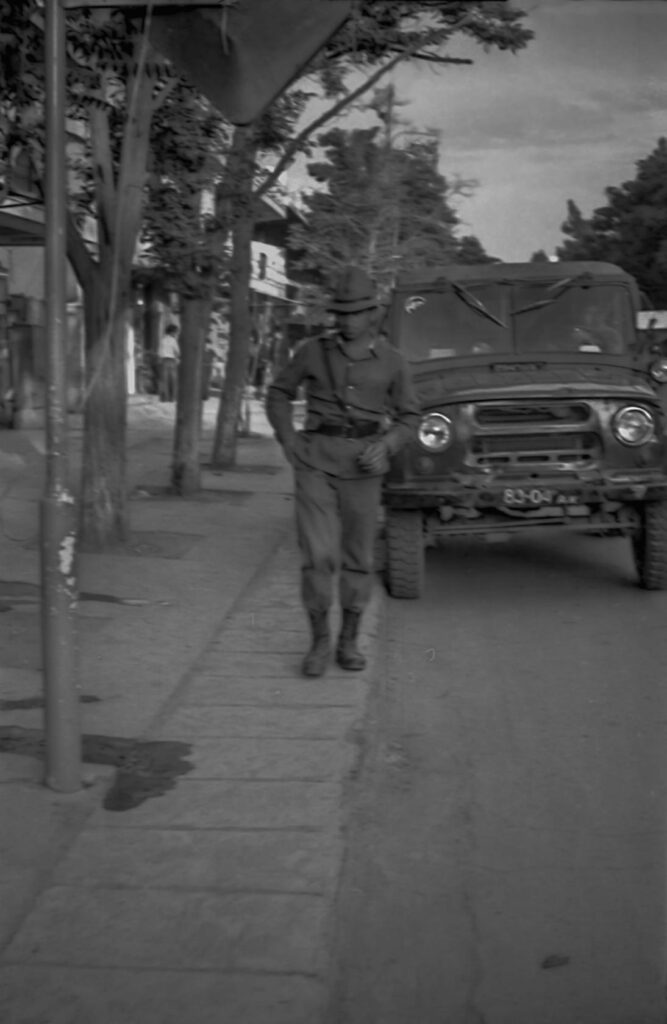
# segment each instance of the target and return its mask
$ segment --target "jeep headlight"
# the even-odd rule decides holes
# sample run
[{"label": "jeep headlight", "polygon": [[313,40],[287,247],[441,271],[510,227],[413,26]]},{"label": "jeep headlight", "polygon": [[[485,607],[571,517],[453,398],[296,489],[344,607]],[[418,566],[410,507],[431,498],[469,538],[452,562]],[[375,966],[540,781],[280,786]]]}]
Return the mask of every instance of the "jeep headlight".
[{"label": "jeep headlight", "polygon": [[432,452],[442,451],[450,445],[454,436],[452,421],[446,416],[440,413],[429,413],[422,418],[419,428],[418,435],[419,441],[423,447]]},{"label": "jeep headlight", "polygon": [[641,407],[628,406],[619,410],[612,419],[612,427],[615,437],[624,444],[631,446],[638,446],[646,443],[653,438],[655,429],[654,419],[649,411]]},{"label": "jeep headlight", "polygon": [[663,383],[667,382],[667,358],[660,358],[651,364],[649,371],[652,378],[659,383]]}]

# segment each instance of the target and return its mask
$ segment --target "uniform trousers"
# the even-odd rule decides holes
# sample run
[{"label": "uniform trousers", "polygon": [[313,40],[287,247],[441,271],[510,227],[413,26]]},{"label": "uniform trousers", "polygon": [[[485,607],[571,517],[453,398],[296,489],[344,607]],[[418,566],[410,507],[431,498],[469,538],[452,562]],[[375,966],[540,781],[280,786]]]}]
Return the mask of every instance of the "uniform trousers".
[{"label": "uniform trousers", "polygon": [[370,599],[373,583],[375,539],[383,476],[366,476],[359,478],[343,479],[315,469],[297,468],[295,472],[295,497],[297,534],[301,555],[301,592],[303,604],[308,612],[326,612],[332,604],[334,575],[339,572],[339,594],[341,608],[361,613]]}]

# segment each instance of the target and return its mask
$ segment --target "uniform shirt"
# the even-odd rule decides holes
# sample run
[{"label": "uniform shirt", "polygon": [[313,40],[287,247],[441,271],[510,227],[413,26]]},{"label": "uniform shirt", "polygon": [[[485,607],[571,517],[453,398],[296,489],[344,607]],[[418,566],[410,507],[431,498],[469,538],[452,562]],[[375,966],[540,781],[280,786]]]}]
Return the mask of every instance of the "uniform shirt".
[{"label": "uniform shirt", "polygon": [[[266,413],[280,443],[293,445],[295,467],[317,469],[342,478],[354,478],[369,475],[358,466],[358,456],[375,437],[351,438],[325,435],[316,432],[321,424],[378,424],[378,433],[386,442],[389,453],[393,454],[414,436],[420,415],[406,362],[400,353],[378,337],[362,356],[352,357],[337,336],[313,338],[302,345],[268,390]],[[292,419],[292,405],[300,386],[304,387],[306,398],[305,430],[295,434]],[[326,345],[335,386],[333,393],[323,349]]]},{"label": "uniform shirt", "polygon": [[180,354],[178,342],[175,335],[171,334],[165,334],[160,339],[158,349],[159,358],[165,358],[178,359]]}]

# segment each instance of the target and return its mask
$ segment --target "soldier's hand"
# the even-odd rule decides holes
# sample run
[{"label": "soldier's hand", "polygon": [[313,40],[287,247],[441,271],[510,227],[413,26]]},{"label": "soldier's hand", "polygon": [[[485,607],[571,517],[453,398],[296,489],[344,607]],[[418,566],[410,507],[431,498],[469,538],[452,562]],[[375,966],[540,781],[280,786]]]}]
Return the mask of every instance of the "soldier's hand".
[{"label": "soldier's hand", "polygon": [[385,472],[387,468],[389,451],[385,439],[370,442],[365,448],[360,455],[358,461],[359,466],[366,472],[376,474]]}]

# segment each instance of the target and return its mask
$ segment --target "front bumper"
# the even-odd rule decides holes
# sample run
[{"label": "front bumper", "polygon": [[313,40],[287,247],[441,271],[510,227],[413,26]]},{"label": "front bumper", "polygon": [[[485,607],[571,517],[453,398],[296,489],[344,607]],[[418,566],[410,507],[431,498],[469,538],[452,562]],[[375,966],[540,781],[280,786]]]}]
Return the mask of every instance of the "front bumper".
[{"label": "front bumper", "polygon": [[436,509],[446,506],[467,509],[491,509],[503,507],[505,503],[504,496],[507,488],[550,488],[562,495],[570,497],[582,505],[598,505],[608,502],[631,504],[667,499],[667,476],[661,469],[632,472],[609,471],[564,478],[557,475],[491,477],[465,473],[453,474],[445,480],[427,483],[422,480],[386,483],[383,494],[383,503],[387,508],[404,509]]}]

